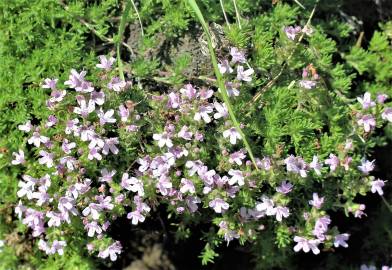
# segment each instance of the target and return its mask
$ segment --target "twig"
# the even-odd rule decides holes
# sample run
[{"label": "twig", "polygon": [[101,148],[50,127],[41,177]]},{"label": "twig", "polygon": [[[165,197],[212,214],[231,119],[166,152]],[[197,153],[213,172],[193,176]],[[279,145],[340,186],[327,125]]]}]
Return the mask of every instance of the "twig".
[{"label": "twig", "polygon": [[144,32],[142,23],[139,13],[135,4],[133,0],[131,0],[131,2],[136,13],[138,18],[141,29],[141,33],[143,37],[144,36]]},{"label": "twig", "polygon": [[239,28],[239,29],[243,28],[241,26],[240,19],[240,15],[236,4],[236,0],[232,0],[235,8],[236,15],[237,21]]},{"label": "twig", "polygon": [[[97,31],[95,29],[92,25],[82,18],[73,14],[69,12],[68,11],[69,8],[68,7],[64,2],[60,0],[59,3],[63,6],[65,11],[69,14],[75,18],[82,24],[87,28],[94,34],[103,41],[107,42],[111,44],[116,44],[116,42],[111,38],[109,38],[103,35]],[[124,42],[120,43],[129,50],[132,56],[135,56],[133,49],[126,43]]]},{"label": "twig", "polygon": [[[252,102],[254,102],[258,100],[265,91],[272,87],[282,74],[284,70],[293,56],[298,46],[304,37],[305,33],[306,32],[302,32],[302,33],[295,45],[294,48],[281,68],[281,69],[277,75],[270,81],[253,97]],[[304,27],[309,27],[311,20],[313,17],[319,0],[317,0],[307,21],[307,22]]]},{"label": "twig", "polygon": [[223,0],[220,0],[220,3],[223,14],[227,25],[230,30],[230,26],[231,27],[226,14],[223,3]]}]

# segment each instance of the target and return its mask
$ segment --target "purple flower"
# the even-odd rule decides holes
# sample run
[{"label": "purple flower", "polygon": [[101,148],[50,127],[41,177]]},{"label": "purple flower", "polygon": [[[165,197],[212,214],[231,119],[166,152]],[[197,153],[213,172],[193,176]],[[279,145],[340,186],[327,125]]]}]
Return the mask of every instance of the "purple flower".
[{"label": "purple flower", "polygon": [[240,92],[237,88],[238,88],[239,85],[236,83],[230,82],[226,82],[225,85],[225,87],[229,96],[239,96]]},{"label": "purple flower", "polygon": [[383,120],[388,120],[386,121],[392,122],[392,108],[388,108],[390,107],[386,108],[385,108],[381,115],[381,116]]},{"label": "purple flower", "polygon": [[49,153],[45,151],[41,150],[39,153],[41,157],[38,161],[39,161],[39,164],[47,164],[45,165],[49,168],[53,167],[53,161],[54,155],[53,153]]},{"label": "purple flower", "polygon": [[240,166],[241,164],[242,166],[242,160],[246,158],[246,155],[243,153],[245,152],[244,150],[240,150],[240,151],[235,152],[231,154],[230,154],[229,158],[229,162],[232,164],[235,163]]},{"label": "purple flower", "polygon": [[281,222],[283,217],[286,218],[288,217],[290,213],[289,212],[289,208],[281,206],[277,206],[275,209],[276,215],[276,220],[279,222]]},{"label": "purple flower", "polygon": [[317,83],[315,82],[317,81],[307,80],[301,80],[300,79],[299,84],[302,88],[309,89],[311,89],[315,88]]},{"label": "purple flower", "polygon": [[117,77],[113,77],[109,83],[108,83],[107,87],[111,90],[118,92],[122,91],[125,87],[126,86],[126,82]]},{"label": "purple flower", "polygon": [[214,102],[214,106],[217,111],[218,112],[214,114],[214,119],[225,118],[228,116],[228,111],[226,105],[223,103]]},{"label": "purple flower", "polygon": [[110,257],[111,262],[112,261],[116,261],[117,259],[117,254],[121,254],[122,250],[122,247],[119,241],[117,241],[111,245],[107,248],[99,252],[98,257],[105,259],[105,258]]},{"label": "purple flower", "polygon": [[217,225],[221,228],[220,229],[218,233],[218,235],[221,231],[224,235],[225,240],[227,243],[228,246],[230,244],[228,243],[234,239],[238,239],[240,237],[238,233],[232,230],[230,230],[228,225],[226,221],[222,221]]},{"label": "purple flower", "polygon": [[243,186],[245,184],[244,179],[243,173],[239,170],[236,170],[230,169],[228,173],[231,177],[228,183],[230,184],[228,185],[233,185],[237,183],[239,186]]},{"label": "purple flower", "polygon": [[99,219],[100,213],[103,210],[101,205],[99,204],[94,203],[90,203],[88,207],[85,208],[82,212],[83,215],[86,216],[90,215],[91,214],[92,219],[97,220]]},{"label": "purple flower", "polygon": [[86,224],[84,228],[88,231],[88,236],[93,238],[94,234],[98,234],[97,235],[102,233],[102,228],[98,225],[96,221],[92,221],[92,222]]},{"label": "purple flower", "polygon": [[376,192],[381,196],[383,195],[383,191],[382,188],[384,187],[385,183],[385,181],[378,179],[376,180],[371,182],[371,191],[372,193],[376,193]]},{"label": "purple flower", "polygon": [[206,100],[213,96],[214,92],[213,90],[205,88],[204,86],[203,88],[201,88],[199,92],[199,96],[201,100]]},{"label": "purple flower", "polygon": [[328,226],[331,222],[331,219],[328,217],[330,216],[324,216],[317,219],[315,225],[313,232],[313,236],[314,234],[318,239],[322,241],[325,240],[325,235],[324,235],[328,230]]},{"label": "purple flower", "polygon": [[180,192],[184,194],[188,192],[191,194],[195,193],[195,187],[192,181],[185,178],[182,178],[181,181],[181,185]]},{"label": "purple flower", "polygon": [[39,147],[42,142],[44,144],[49,142],[49,138],[44,136],[41,136],[39,132],[37,131],[35,131],[32,137],[28,139],[28,143],[30,144],[34,144],[34,146]]},{"label": "purple flower", "polygon": [[332,172],[336,170],[340,163],[340,162],[339,158],[335,155],[331,153],[332,154],[330,154],[328,159],[326,159],[324,163],[330,166],[330,171]]},{"label": "purple flower", "polygon": [[310,199],[309,204],[318,209],[320,209],[322,206],[324,202],[324,197],[322,197],[320,198],[317,193],[313,193],[313,200],[311,200]]},{"label": "purple flower", "polygon": [[315,171],[317,175],[321,175],[321,172],[320,171],[322,168],[321,164],[320,164],[317,156],[313,156],[313,160],[312,161],[309,165],[309,167],[313,169]]},{"label": "purple flower", "polygon": [[98,160],[102,160],[102,156],[98,151],[98,149],[94,147],[95,148],[92,148],[89,150],[88,157],[89,160],[97,159]]},{"label": "purple flower", "polygon": [[77,215],[78,213],[75,207],[75,201],[73,198],[67,197],[62,197],[59,199],[58,208],[62,213],[69,212],[71,212],[73,215]]},{"label": "purple flower", "polygon": [[97,114],[100,119],[100,125],[102,126],[106,124],[107,123],[115,123],[116,121],[116,119],[114,117],[113,119],[114,111],[115,110],[111,109],[106,112],[102,111],[102,108],[101,110],[97,112]]},{"label": "purple flower", "polygon": [[112,66],[115,61],[115,58],[112,57],[108,58],[106,56],[102,55],[99,56],[100,63],[96,65],[97,68],[104,69],[107,71],[111,69]]},{"label": "purple flower", "polygon": [[66,91],[64,90],[53,90],[51,93],[51,99],[50,97],[49,102],[53,103],[60,102],[62,101],[66,94]]},{"label": "purple flower", "polygon": [[298,33],[299,33],[303,30],[302,29],[300,26],[292,27],[294,26],[289,26],[284,28],[284,31],[287,37],[291,40],[295,40],[296,37]]},{"label": "purple flower", "polygon": [[238,138],[239,140],[241,139],[241,135],[240,134],[236,129],[237,128],[233,127],[229,129],[224,131],[223,133],[223,137],[226,138],[228,138],[229,136],[230,143],[234,145],[235,144],[236,144]]},{"label": "purple flower", "polygon": [[216,213],[222,213],[229,209],[229,204],[222,199],[221,198],[217,198],[209,202],[209,207],[213,208]]},{"label": "purple flower", "polygon": [[263,195],[261,199],[262,199],[262,202],[258,202],[255,207],[255,208],[257,211],[267,215],[270,216],[276,215],[276,208],[274,207],[274,203],[272,199],[270,199],[264,195]]},{"label": "purple flower", "polygon": [[373,171],[375,166],[374,164],[375,160],[371,161],[371,162],[365,159],[362,159],[361,164],[358,168],[363,174],[368,175],[369,173],[369,172]]},{"label": "purple flower", "polygon": [[301,177],[307,177],[307,166],[304,160],[300,157],[296,157],[292,155],[291,155],[285,159],[284,162],[286,165],[286,170],[289,172],[293,172],[301,175]]},{"label": "purple flower", "polygon": [[180,92],[189,99],[191,100],[197,97],[198,94],[196,89],[190,84],[188,84],[183,87],[185,88],[180,89]]},{"label": "purple flower", "polygon": [[293,185],[289,182],[285,180],[285,181],[282,182],[280,186],[276,188],[276,191],[281,193],[283,194],[287,194],[292,191]]},{"label": "purple flower", "polygon": [[44,81],[44,85],[43,83],[42,88],[47,89],[56,90],[56,86],[58,81],[58,79],[54,79],[46,78]]},{"label": "purple flower", "polygon": [[19,125],[18,124],[18,129],[25,132],[30,132],[32,130],[33,126],[34,125],[32,125],[30,120],[28,120],[25,124]]},{"label": "purple flower", "polygon": [[129,177],[128,173],[124,173],[122,177],[121,186],[127,190],[134,192],[137,192],[139,196],[144,196],[144,189],[142,181],[134,177]]},{"label": "purple flower", "polygon": [[69,120],[66,122],[66,126],[65,133],[69,135],[70,134],[73,132],[77,132],[78,128],[77,123],[78,125],[79,121],[76,117],[75,119]]},{"label": "purple flower", "polygon": [[168,94],[168,98],[167,107],[173,109],[175,109],[179,107],[180,105],[180,99],[178,95],[176,93],[172,92]]},{"label": "purple flower", "polygon": [[357,98],[358,102],[361,104],[363,109],[367,109],[371,107],[374,107],[376,105],[374,101],[371,100],[371,94],[368,92],[366,92],[363,97],[364,98],[358,97]]},{"label": "purple flower", "polygon": [[239,49],[235,47],[231,47],[230,52],[230,56],[231,54],[232,58],[231,62],[234,63],[245,63],[246,61],[245,55],[242,51],[238,50]]},{"label": "purple flower", "polygon": [[51,115],[48,117],[48,121],[45,125],[46,129],[47,128],[54,126],[57,122],[58,121],[57,118],[53,115]]},{"label": "purple flower", "polygon": [[49,219],[48,224],[49,227],[59,227],[61,224],[62,219],[61,217],[61,213],[57,213],[52,211],[50,211],[46,213],[46,217],[50,218]]},{"label": "purple flower", "polygon": [[64,249],[62,249],[66,246],[66,242],[64,241],[62,241],[54,240],[52,244],[52,245],[51,249],[50,254],[55,254],[56,252],[60,255],[63,255],[64,253]]},{"label": "purple flower", "polygon": [[132,212],[131,212],[127,214],[127,218],[132,220],[132,224],[134,225],[138,225],[136,224],[144,222],[145,218],[139,211],[134,211]]},{"label": "purple flower", "polygon": [[184,125],[181,129],[178,134],[178,137],[182,138],[186,140],[191,140],[192,138],[193,133],[191,131],[190,132],[188,127]]},{"label": "purple flower", "polygon": [[18,217],[18,219],[21,219],[23,214],[26,210],[26,208],[19,199],[18,205],[15,207],[14,211],[15,213]]},{"label": "purple flower", "polygon": [[69,142],[68,139],[64,139],[62,145],[62,147],[61,147],[64,153],[69,154],[70,154],[72,149],[76,147],[76,143],[74,142]]},{"label": "purple flower", "polygon": [[233,71],[233,70],[230,65],[228,60],[226,59],[225,59],[219,63],[218,66],[219,70],[221,74],[230,73],[234,72]]},{"label": "purple flower", "polygon": [[211,122],[211,118],[210,118],[209,114],[213,112],[213,108],[212,105],[208,104],[209,105],[200,105],[199,109],[198,110],[195,114],[193,119],[197,121],[199,121],[202,119],[206,122],[204,123],[209,123]]},{"label": "purple flower", "polygon": [[71,73],[69,76],[69,80],[64,82],[64,84],[70,86],[68,87],[73,88],[80,87],[82,83],[83,81],[84,83],[84,78],[87,73],[86,71],[83,71],[79,73],[74,69],[71,69]]},{"label": "purple flower", "polygon": [[90,99],[94,101],[97,105],[103,105],[105,101],[105,93],[103,91],[97,92],[95,91],[90,94]]},{"label": "purple flower", "polygon": [[243,66],[237,66],[237,79],[240,81],[244,81],[248,82],[252,81],[252,79],[251,77],[254,72],[255,71],[251,68],[244,70]]},{"label": "purple flower", "polygon": [[310,239],[312,240],[307,239],[303,237],[295,236],[294,239],[295,242],[297,242],[296,246],[294,247],[294,251],[298,253],[301,249],[302,250],[306,253],[308,253],[311,249],[313,253],[313,254],[317,255],[318,253],[319,255],[320,251],[317,246],[320,244],[320,240]]},{"label": "purple flower", "polygon": [[79,114],[84,118],[85,118],[91,113],[95,110],[95,102],[92,100],[91,99],[87,102],[83,96],[78,96],[77,99],[79,106],[80,107],[74,107],[74,113]]},{"label": "purple flower", "polygon": [[128,119],[129,115],[129,111],[124,105],[120,105],[119,108],[119,109],[118,113],[121,118],[122,123],[123,122],[126,122]]},{"label": "purple flower", "polygon": [[339,234],[334,237],[334,245],[336,248],[340,246],[347,248],[348,246],[347,242],[346,242],[349,238],[350,235],[347,233],[343,233],[345,234]]},{"label": "purple flower", "polygon": [[110,151],[111,152],[115,155],[116,155],[119,153],[119,149],[115,146],[119,144],[118,138],[116,137],[112,137],[114,138],[106,138],[104,142],[103,149],[102,147],[102,152],[104,155],[108,155]]},{"label": "purple flower", "polygon": [[23,151],[19,149],[19,151],[17,152],[13,152],[12,155],[14,156],[14,160],[11,161],[12,166],[13,165],[23,164],[27,161],[25,161],[25,156]]},{"label": "purple flower", "polygon": [[370,132],[376,125],[376,121],[373,115],[370,114],[362,116],[358,121],[357,120],[358,125],[362,125],[364,129],[365,132]]},{"label": "purple flower", "polygon": [[377,268],[373,265],[368,266],[363,264],[363,265],[360,266],[360,270],[377,270]]},{"label": "purple flower", "polygon": [[22,177],[24,181],[19,181],[18,186],[19,187],[22,189],[18,190],[17,194],[18,198],[26,196],[30,201],[32,199],[32,195],[34,191],[35,185],[37,181],[37,179],[27,175],[23,175]]},{"label": "purple flower", "polygon": [[95,198],[99,204],[102,209],[105,210],[112,210],[114,206],[111,202],[112,198],[113,197],[109,196],[104,197],[104,195],[96,195]]},{"label": "purple flower", "polygon": [[157,141],[158,141],[158,146],[161,148],[165,146],[165,145],[170,148],[171,146],[172,148],[173,144],[169,134],[165,132],[164,132],[160,134],[153,134],[153,139]]},{"label": "purple flower", "polygon": [[197,196],[187,196],[185,200],[186,203],[190,212],[192,213],[196,212],[198,208],[197,204],[201,203],[200,197],[199,199]]},{"label": "purple flower", "polygon": [[108,171],[109,170],[105,168],[101,170],[101,176],[98,180],[101,182],[106,182],[108,183],[112,182],[112,179],[115,174],[116,174],[116,170]]}]

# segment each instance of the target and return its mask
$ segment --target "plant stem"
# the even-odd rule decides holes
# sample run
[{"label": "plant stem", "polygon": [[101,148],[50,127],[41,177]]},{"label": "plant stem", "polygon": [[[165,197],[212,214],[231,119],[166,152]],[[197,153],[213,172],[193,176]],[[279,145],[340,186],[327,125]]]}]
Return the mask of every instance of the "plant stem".
[{"label": "plant stem", "polygon": [[131,0],[131,2],[136,13],[138,18],[141,30],[142,37],[143,35],[144,37],[144,32],[142,23],[139,13],[135,4],[133,0]]},{"label": "plant stem", "polygon": [[236,3],[236,0],[233,0],[234,8],[235,6],[236,17],[239,29],[243,28],[241,27],[240,16]]},{"label": "plant stem", "polygon": [[117,61],[119,73],[121,80],[125,80],[124,72],[123,68],[123,64],[121,59],[120,46],[122,41],[123,35],[125,28],[126,21],[128,17],[131,5],[132,4],[131,1],[127,1],[125,8],[121,17],[121,19],[118,33],[116,45],[117,49]]},{"label": "plant stem", "polygon": [[220,3],[223,14],[227,25],[230,30],[230,27],[231,29],[230,24],[227,17],[224,7],[223,2],[223,0],[220,0]]},{"label": "plant stem", "polygon": [[227,108],[232,122],[237,131],[240,135],[242,139],[247,150],[251,160],[256,170],[258,169],[253,153],[249,144],[242,130],[238,121],[237,120],[228,96],[224,81],[218,67],[218,65],[214,50],[212,46],[211,36],[209,32],[208,27],[200,10],[195,0],[188,0],[189,5],[190,4],[203,28],[204,32],[206,33],[208,46],[215,74],[218,84],[220,91],[221,96]]}]

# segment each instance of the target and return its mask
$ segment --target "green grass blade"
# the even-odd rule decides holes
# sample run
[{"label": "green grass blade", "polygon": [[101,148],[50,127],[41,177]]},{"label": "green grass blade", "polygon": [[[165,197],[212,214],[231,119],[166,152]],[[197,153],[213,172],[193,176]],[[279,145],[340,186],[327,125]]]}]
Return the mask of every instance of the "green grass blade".
[{"label": "green grass blade", "polygon": [[128,17],[130,9],[132,4],[131,1],[127,1],[126,4],[125,8],[121,17],[121,19],[118,33],[117,38],[116,44],[117,54],[117,61],[119,73],[121,80],[125,80],[124,74],[123,65],[121,58],[120,47],[122,42],[123,34],[125,29],[126,21]]},{"label": "green grass blade", "polygon": [[208,46],[213,66],[222,98],[227,108],[232,122],[235,127],[241,136],[245,146],[249,154],[250,158],[254,165],[256,170],[258,170],[253,153],[249,144],[243,132],[242,131],[233,111],[232,106],[229,99],[223,78],[219,70],[217,61],[214,50],[212,46],[211,36],[208,27],[200,10],[195,0],[188,0],[188,2],[192,8],[196,15],[203,28],[204,32],[206,33]]}]

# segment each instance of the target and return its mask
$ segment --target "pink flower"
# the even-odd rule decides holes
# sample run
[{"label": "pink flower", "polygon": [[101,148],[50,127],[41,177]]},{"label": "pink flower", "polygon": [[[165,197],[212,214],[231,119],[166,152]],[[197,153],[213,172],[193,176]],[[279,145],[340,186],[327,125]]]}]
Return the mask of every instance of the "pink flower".
[{"label": "pink flower", "polygon": [[192,213],[196,212],[198,208],[197,204],[201,203],[200,197],[199,199],[197,196],[189,196],[187,197],[186,197],[185,201],[187,205],[190,212]]},{"label": "pink flower", "polygon": [[48,224],[49,227],[59,227],[61,224],[62,219],[61,217],[61,213],[57,213],[52,211],[50,211],[46,213],[46,217],[50,218],[49,219]]},{"label": "pink flower", "polygon": [[244,81],[248,82],[252,81],[252,79],[251,77],[254,72],[255,71],[251,68],[244,70],[243,66],[237,66],[237,79],[240,81]]},{"label": "pink flower", "polygon": [[182,94],[187,97],[187,98],[191,100],[197,97],[198,95],[197,90],[190,84],[188,84],[183,87],[185,88],[180,89],[181,94]]},{"label": "pink flower", "polygon": [[88,236],[93,238],[94,234],[98,234],[97,235],[102,233],[102,228],[98,225],[96,221],[92,221],[92,222],[86,224],[84,228],[88,231]]},{"label": "pink flower", "polygon": [[295,243],[296,241],[297,243],[295,247],[294,246],[294,251],[296,252],[300,252],[298,251],[302,250],[306,253],[308,253],[311,249],[313,253],[313,254],[317,255],[318,253],[319,255],[320,251],[317,246],[320,244],[320,240],[316,240],[314,239],[310,240],[302,237],[296,236],[294,238]]},{"label": "pink flower", "polygon": [[300,157],[296,157],[292,155],[291,155],[285,159],[284,162],[286,165],[286,170],[289,172],[293,172],[301,175],[301,177],[307,177],[307,166],[304,160]]},{"label": "pink flower", "polygon": [[97,92],[95,91],[90,94],[90,99],[94,101],[97,105],[103,105],[105,101],[105,93],[103,91]]},{"label": "pink flower", "polygon": [[242,160],[246,158],[246,155],[243,153],[245,152],[244,150],[240,150],[240,151],[235,152],[231,154],[230,154],[229,158],[229,162],[232,164],[235,163],[240,166],[241,164],[242,166]]},{"label": "pink flower", "polygon": [[100,63],[96,65],[97,68],[104,69],[107,71],[111,69],[112,66],[115,61],[115,58],[112,57],[108,58],[106,56],[102,55],[99,56]]},{"label": "pink flower", "polygon": [[362,125],[364,129],[365,132],[369,132],[373,129],[374,129],[376,125],[376,121],[373,115],[370,114],[362,116],[358,121],[357,120],[358,125]]},{"label": "pink flower", "polygon": [[363,97],[364,98],[358,97],[357,98],[358,102],[361,104],[363,109],[367,109],[371,107],[374,107],[376,105],[374,101],[371,100],[371,94],[368,92],[366,92]]},{"label": "pink flower", "polygon": [[239,140],[241,139],[241,135],[239,133],[236,129],[237,128],[233,127],[229,129],[224,131],[223,133],[223,137],[226,138],[228,138],[229,136],[230,143],[234,145],[235,144],[236,144],[238,138]]},{"label": "pink flower", "polygon": [[381,196],[383,195],[383,191],[382,188],[384,187],[385,183],[385,181],[378,179],[376,180],[371,182],[371,191],[372,193],[376,193],[376,192]]},{"label": "pink flower", "polygon": [[209,207],[213,208],[216,213],[222,213],[229,209],[229,204],[222,199],[221,198],[217,198],[209,202]]},{"label": "pink flower", "polygon": [[89,150],[88,159],[91,160],[95,159],[100,160],[102,160],[102,156],[98,151],[98,149],[94,147],[95,148],[93,148]]},{"label": "pink flower", "polygon": [[126,122],[128,119],[129,115],[129,111],[124,105],[120,105],[119,108],[119,109],[118,113],[121,118],[122,123],[123,122]]},{"label": "pink flower", "polygon": [[19,149],[19,151],[17,152],[13,152],[12,155],[14,156],[14,160],[11,161],[12,166],[13,165],[23,164],[27,161],[25,161],[25,156],[23,151]]},{"label": "pink flower", "polygon": [[276,215],[276,220],[279,222],[281,222],[283,217],[286,218],[290,215],[289,208],[281,206],[277,206],[275,209]]},{"label": "pink flower", "polygon": [[383,104],[384,103],[387,98],[388,100],[388,95],[380,93],[376,96],[378,97],[376,98],[378,103],[381,104]]},{"label": "pink flower", "polygon": [[331,153],[329,156],[329,158],[325,160],[325,164],[329,165],[330,166],[330,170],[331,172],[335,171],[340,164],[340,162],[339,158],[335,155]]},{"label": "pink flower", "polygon": [[289,26],[284,28],[284,31],[287,37],[291,40],[295,40],[296,37],[298,33],[299,33],[303,30],[302,29],[300,26],[292,27],[294,26]]},{"label": "pink flower", "polygon": [[180,99],[178,95],[176,93],[172,92],[168,94],[168,98],[167,107],[170,108],[175,109],[179,107],[180,105]]},{"label": "pink flower", "polygon": [[112,182],[112,179],[116,173],[116,170],[109,171],[105,168],[101,170],[101,176],[98,180],[101,182],[106,182],[108,183]]},{"label": "pink flower", "polygon": [[392,122],[392,108],[385,108],[381,115],[381,116],[383,120],[388,120],[386,121]]},{"label": "pink flower", "polygon": [[62,145],[62,147],[61,147],[64,153],[69,154],[70,154],[72,149],[76,147],[76,143],[74,142],[69,142],[68,139],[64,139]]}]

